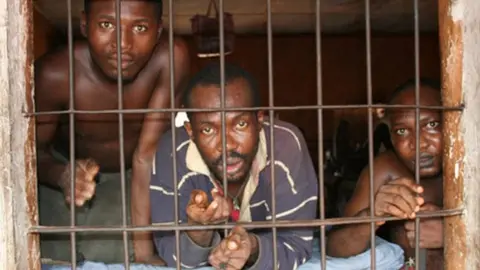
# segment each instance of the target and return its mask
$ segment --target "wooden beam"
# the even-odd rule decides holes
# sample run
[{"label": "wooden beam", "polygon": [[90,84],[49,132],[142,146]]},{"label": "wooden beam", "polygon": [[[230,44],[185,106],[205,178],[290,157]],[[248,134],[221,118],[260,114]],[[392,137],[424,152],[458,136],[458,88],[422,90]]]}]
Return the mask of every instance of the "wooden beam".
[{"label": "wooden beam", "polygon": [[478,167],[480,160],[480,154],[479,150],[480,137],[477,131],[480,130],[480,96],[478,92],[480,84],[480,46],[480,25],[480,0],[439,0],[439,28],[442,64],[443,88],[442,95],[444,106],[458,106],[465,103],[465,109],[463,113],[457,112],[446,112],[444,116],[444,142],[445,146],[444,161],[444,207],[449,208],[464,207],[464,215],[445,218],[445,270],[462,269],[480,269],[480,235],[479,231],[480,221],[480,197],[478,193],[480,189],[480,171]]},{"label": "wooden beam", "polygon": [[0,54],[0,194],[0,270],[25,269],[33,270],[40,269],[39,258],[38,238],[28,233],[29,228],[37,222],[36,178],[34,138],[34,118],[25,118],[23,114],[26,111],[33,111],[32,76],[33,50],[32,37],[32,0],[0,0]]}]

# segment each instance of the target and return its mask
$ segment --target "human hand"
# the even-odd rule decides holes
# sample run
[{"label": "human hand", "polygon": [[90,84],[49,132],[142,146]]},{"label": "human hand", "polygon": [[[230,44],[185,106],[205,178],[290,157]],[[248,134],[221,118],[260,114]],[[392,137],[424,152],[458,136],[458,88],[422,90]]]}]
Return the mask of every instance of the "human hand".
[{"label": "human hand", "polygon": [[249,258],[252,252],[252,246],[257,246],[252,242],[256,240],[255,236],[251,235],[243,228],[239,226],[234,227],[229,236],[222,240],[218,246],[213,250],[209,257],[209,262],[215,269],[228,270],[238,270],[243,269]]},{"label": "human hand", "polygon": [[189,223],[206,225],[209,224],[218,224],[227,221],[230,215],[230,206],[227,200],[224,196],[219,195],[217,190],[214,188],[211,192],[213,200],[210,204],[207,195],[204,191],[200,190],[193,190],[190,196],[190,200],[186,210],[188,218]]},{"label": "human hand", "polygon": [[[99,166],[94,160],[90,159],[84,160],[76,160],[75,173],[75,205],[79,207],[83,206],[85,202],[91,199],[95,193],[95,189],[96,185],[95,181],[95,177],[99,171]],[[70,205],[72,197],[70,185],[71,181],[71,174],[70,165],[67,165],[65,170],[61,177],[61,183],[60,187],[64,193],[65,199]]]},{"label": "human hand", "polygon": [[[424,198],[416,196],[424,192],[422,187],[409,178],[398,178],[398,179],[391,181],[380,187],[375,197],[375,216],[383,216],[390,215],[401,218],[414,218],[416,212],[420,211],[420,207],[424,202]],[[381,225],[386,222],[379,222],[376,224]]]},{"label": "human hand", "polygon": [[[423,218],[420,220],[419,243],[419,248],[431,248],[431,249],[443,247],[443,219],[437,217],[435,218]],[[404,226],[409,245],[413,248],[415,247],[415,221],[409,221],[405,222]],[[438,206],[429,203],[424,205],[420,208],[420,211],[432,211],[441,210]]]}]

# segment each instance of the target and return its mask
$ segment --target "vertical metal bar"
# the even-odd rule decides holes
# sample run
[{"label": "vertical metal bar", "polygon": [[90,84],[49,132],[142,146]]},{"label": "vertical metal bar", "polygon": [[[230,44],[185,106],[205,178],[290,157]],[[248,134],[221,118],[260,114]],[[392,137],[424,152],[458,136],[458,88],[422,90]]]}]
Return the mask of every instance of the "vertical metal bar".
[{"label": "vertical metal bar", "polygon": [[[319,201],[320,219],[323,220],[325,219],[325,207],[324,184],[324,172],[323,168],[324,162],[323,157],[324,159],[323,138],[323,108],[319,107],[317,111],[318,131],[318,152],[319,184]],[[322,70],[322,63],[321,40],[321,0],[316,0],[316,54],[317,76],[317,105],[322,106],[323,104]],[[320,226],[320,240],[321,262],[321,269],[326,269],[326,254],[325,231],[325,226]]]},{"label": "vertical metal bar", "polygon": [[[419,115],[420,111],[418,106],[420,105],[420,97],[419,62],[419,19],[418,0],[414,0],[414,43],[415,57],[414,61],[415,67],[415,106],[416,104],[415,113],[415,174],[415,180],[417,184],[420,184],[419,157],[420,157],[420,126]],[[419,262],[419,257],[419,240],[420,220],[416,215],[415,220],[415,269],[419,270],[420,264],[421,263],[423,264],[427,262]]]},{"label": "vertical metal bar", "polygon": [[[228,185],[226,169],[227,168],[226,161],[226,155],[227,157],[226,148],[227,141],[226,134],[226,128],[225,124],[226,120],[225,107],[225,101],[226,97],[225,92],[225,53],[224,46],[225,42],[224,29],[224,4],[223,0],[219,0],[219,28],[220,50],[220,76],[221,98],[221,123],[222,128],[221,132],[222,146],[222,153],[223,183],[224,193],[228,198]],[[229,230],[225,229],[225,234],[226,236]]]},{"label": "vertical metal bar", "polygon": [[[374,160],[373,153],[373,120],[372,99],[372,76],[371,72],[372,67],[371,58],[371,45],[370,4],[370,0],[365,0],[365,9],[366,19],[365,23],[366,31],[366,46],[367,78],[367,88],[368,112],[368,134],[369,168],[370,198],[370,216],[371,218],[375,217],[374,200],[374,171],[373,164]],[[376,226],[375,222],[371,222],[371,267],[374,270],[376,267],[376,242],[375,244],[376,236]]]},{"label": "vertical metal bar", "polygon": [[[272,204],[271,208],[272,210],[272,224],[276,224],[276,196],[275,161],[275,157],[274,153],[275,151],[274,144],[275,146],[274,129],[274,109],[272,109],[274,106],[274,92],[273,69],[273,48],[272,27],[271,0],[267,0],[267,37],[268,59],[268,81],[269,103],[270,140],[270,163],[272,180],[271,184]],[[274,269],[278,269],[277,238],[277,228],[272,226],[273,240],[272,238],[273,250],[273,263]]]},{"label": "vertical metal bar", "polygon": [[[67,0],[68,32],[68,44],[69,66],[69,111],[70,109],[69,118],[69,151],[70,155],[69,159],[70,161],[71,183],[70,188],[71,194],[70,213],[70,217],[71,227],[75,227],[75,219],[76,215],[75,202],[75,182],[76,174],[75,167],[76,169],[75,150],[75,115],[73,112],[75,109],[75,104],[74,100],[75,96],[74,92],[75,87],[74,66],[73,40],[72,17],[72,0]],[[76,269],[76,235],[75,231],[70,233],[71,245],[71,259],[72,269]]]},{"label": "vertical metal bar", "polygon": [[[175,109],[175,71],[174,48],[174,33],[173,22],[174,24],[173,15],[173,0],[169,0],[168,8],[169,20],[169,60],[170,82],[170,107]],[[175,149],[176,149],[176,134],[175,117],[175,113],[173,110],[171,113],[172,145],[172,154],[173,164],[172,164],[174,187],[178,186],[177,167],[176,157],[177,157]],[[176,245],[175,243],[176,263],[176,269],[181,270],[181,258],[180,235],[180,231],[177,227],[175,230],[175,237]],[[179,223],[179,206],[178,189],[174,188],[174,221],[176,227]]]},{"label": "vertical metal bar", "polygon": [[[121,4],[120,0],[116,0],[115,6],[116,14],[116,28],[117,62],[118,106],[119,112],[118,116],[119,126],[119,139],[120,161],[121,184],[122,204],[122,224],[123,228],[127,227],[126,193],[125,172],[124,138],[123,107],[123,92],[122,59],[121,40],[122,36],[121,19]],[[126,269],[130,269],[129,266],[128,235],[127,231],[123,230],[124,259],[125,267]]]}]

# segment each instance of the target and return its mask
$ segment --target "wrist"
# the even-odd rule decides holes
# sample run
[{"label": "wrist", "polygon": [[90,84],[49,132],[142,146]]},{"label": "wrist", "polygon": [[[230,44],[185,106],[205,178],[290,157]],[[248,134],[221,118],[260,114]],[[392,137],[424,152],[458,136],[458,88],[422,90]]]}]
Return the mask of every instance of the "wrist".
[{"label": "wrist", "polygon": [[250,255],[247,262],[248,265],[253,265],[257,261],[259,252],[259,244],[258,239],[256,235],[252,233],[249,233],[248,235],[251,246]]},{"label": "wrist", "polygon": [[196,244],[202,247],[208,247],[211,245],[213,238],[213,230],[188,230],[190,231],[186,231],[187,236]]}]

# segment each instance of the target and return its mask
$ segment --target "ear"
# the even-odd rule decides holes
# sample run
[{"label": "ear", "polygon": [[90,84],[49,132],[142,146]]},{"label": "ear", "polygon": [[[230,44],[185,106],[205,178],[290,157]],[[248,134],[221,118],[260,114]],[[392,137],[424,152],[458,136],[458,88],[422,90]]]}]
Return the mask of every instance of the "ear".
[{"label": "ear", "polygon": [[191,125],[191,123],[187,121],[185,121],[184,124],[184,128],[186,129],[187,133],[189,136],[192,141],[193,139],[193,133]]},{"label": "ear", "polygon": [[255,114],[257,114],[257,121],[258,129],[261,130],[261,129],[263,126],[263,125],[265,118],[265,112],[263,111],[259,111]]},{"label": "ear", "polygon": [[158,41],[161,37],[163,30],[163,26],[161,18],[158,25],[157,34],[157,39]]},{"label": "ear", "polygon": [[385,116],[385,108],[376,108],[375,111],[375,116],[380,120],[384,120]]},{"label": "ear", "polygon": [[86,39],[87,35],[87,16],[85,12],[86,11],[82,11],[81,15],[81,19],[80,24],[81,33]]}]

